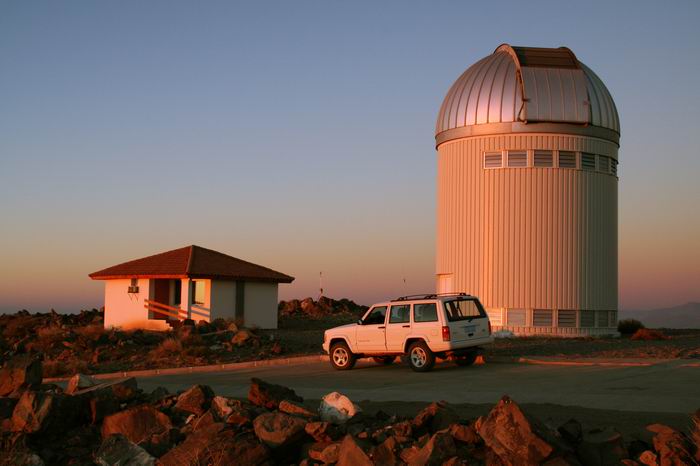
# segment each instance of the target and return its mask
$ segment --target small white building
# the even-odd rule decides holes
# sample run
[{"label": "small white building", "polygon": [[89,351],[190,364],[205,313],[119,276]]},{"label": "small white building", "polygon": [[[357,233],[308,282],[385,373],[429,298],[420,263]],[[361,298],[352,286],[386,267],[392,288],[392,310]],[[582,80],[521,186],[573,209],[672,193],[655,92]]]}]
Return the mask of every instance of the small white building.
[{"label": "small white building", "polygon": [[193,245],[120,264],[89,274],[93,280],[105,280],[105,301],[104,324],[106,328],[165,330],[170,328],[169,321],[189,319],[209,322],[217,318],[237,319],[247,327],[277,328],[278,304],[278,283],[292,283],[294,277],[202,247]]}]

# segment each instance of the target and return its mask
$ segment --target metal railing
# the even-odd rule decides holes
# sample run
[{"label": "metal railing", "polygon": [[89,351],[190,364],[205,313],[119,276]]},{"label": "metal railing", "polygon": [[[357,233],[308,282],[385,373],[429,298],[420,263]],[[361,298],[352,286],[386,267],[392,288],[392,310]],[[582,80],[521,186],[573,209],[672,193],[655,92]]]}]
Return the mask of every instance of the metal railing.
[{"label": "metal railing", "polygon": [[189,316],[187,310],[155,301],[151,300],[144,300],[144,307],[150,312],[176,319],[183,320],[190,318],[196,320],[210,320],[210,309],[200,306],[191,306]]}]

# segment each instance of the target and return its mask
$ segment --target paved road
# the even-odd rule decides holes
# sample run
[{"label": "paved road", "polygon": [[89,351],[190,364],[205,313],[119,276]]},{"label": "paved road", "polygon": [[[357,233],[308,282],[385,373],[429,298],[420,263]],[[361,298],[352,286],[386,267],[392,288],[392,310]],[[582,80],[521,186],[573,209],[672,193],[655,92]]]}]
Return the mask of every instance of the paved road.
[{"label": "paved road", "polygon": [[217,394],[239,397],[246,397],[251,376],[292,388],[304,398],[317,399],[332,391],[340,391],[354,400],[389,401],[426,401],[445,400],[451,403],[493,403],[506,393],[520,403],[548,403],[606,409],[676,413],[687,413],[700,407],[700,367],[682,367],[683,362],[674,361],[645,367],[608,367],[592,366],[576,367],[496,363],[463,368],[446,363],[437,365],[430,373],[414,373],[405,365],[397,364],[384,368],[369,362],[361,362],[351,371],[335,371],[325,362],[287,366],[264,367],[233,371],[138,378],[139,386],[147,391],[161,385],[172,391],[181,390],[197,383],[210,385]]}]

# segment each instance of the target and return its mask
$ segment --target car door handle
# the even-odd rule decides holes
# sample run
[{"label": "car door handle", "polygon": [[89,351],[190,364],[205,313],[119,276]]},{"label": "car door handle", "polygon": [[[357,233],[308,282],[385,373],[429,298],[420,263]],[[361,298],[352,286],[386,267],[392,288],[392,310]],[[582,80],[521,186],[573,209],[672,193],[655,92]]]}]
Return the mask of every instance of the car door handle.
[{"label": "car door handle", "polygon": [[378,329],[384,329],[387,327],[383,326],[379,326]]},{"label": "car door handle", "polygon": [[410,325],[404,325],[401,327],[406,328],[410,328]]}]

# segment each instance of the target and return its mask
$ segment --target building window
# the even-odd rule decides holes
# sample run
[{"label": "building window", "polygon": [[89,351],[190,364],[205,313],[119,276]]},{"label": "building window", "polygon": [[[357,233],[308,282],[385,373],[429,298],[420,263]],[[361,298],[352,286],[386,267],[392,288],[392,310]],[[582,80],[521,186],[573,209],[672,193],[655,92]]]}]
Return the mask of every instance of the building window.
[{"label": "building window", "polygon": [[486,309],[487,314],[492,325],[497,326],[502,326],[503,324],[503,310],[499,308],[500,309]]},{"label": "building window", "polygon": [[614,159],[610,158],[611,164],[611,174],[615,176],[617,176],[618,172],[617,168],[618,164],[618,161]]},{"label": "building window", "polygon": [[130,294],[135,294],[139,293],[138,278],[131,278],[130,280],[130,284],[127,291]]},{"label": "building window", "polygon": [[408,323],[410,320],[410,305],[396,305],[392,306],[391,305],[389,323]]},{"label": "building window", "polygon": [[577,167],[576,160],[576,153],[569,151],[559,151],[559,168],[571,168],[575,169]]},{"label": "building window", "polygon": [[527,167],[527,151],[508,151],[507,156],[508,154],[508,168],[514,168]]},{"label": "building window", "polygon": [[605,156],[599,156],[598,159],[598,171],[604,173],[608,174],[610,173],[610,169],[609,158]]},{"label": "building window", "polygon": [[193,296],[192,301],[193,304],[203,305],[205,302],[205,281],[201,280],[195,280],[192,284],[193,291],[192,296]]},{"label": "building window", "polygon": [[533,312],[533,326],[538,327],[551,327],[553,322],[552,315],[552,310],[546,309],[534,309]]},{"label": "building window", "polygon": [[576,310],[559,310],[557,314],[557,327],[565,327],[569,328],[572,327],[576,327]]},{"label": "building window", "polygon": [[537,150],[534,153],[534,166],[542,168],[553,167],[553,151]]},{"label": "building window", "polygon": [[616,328],[618,324],[618,322],[617,311],[610,311],[610,316],[609,314],[610,322],[610,327]]},{"label": "building window", "polygon": [[493,168],[502,168],[502,152],[488,152],[484,154],[484,168],[490,169]]},{"label": "building window", "polygon": [[526,326],[526,313],[525,309],[507,309],[507,326]]},{"label": "building window", "polygon": [[594,171],[596,167],[596,158],[595,154],[585,153],[581,153],[581,168],[584,170]]},{"label": "building window", "polygon": [[580,327],[590,328],[595,327],[595,312],[588,310],[580,310]]},{"label": "building window", "polygon": [[437,308],[435,303],[430,303],[426,304],[414,304],[414,322],[434,322],[438,320],[437,315]]}]

